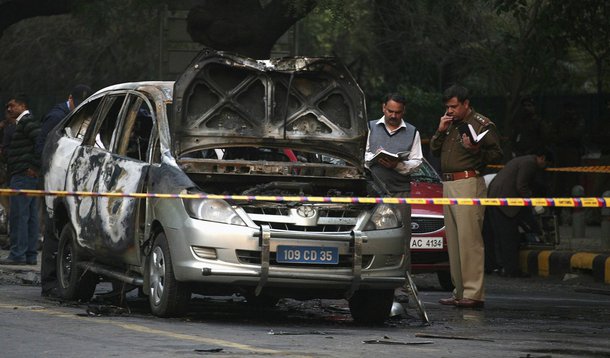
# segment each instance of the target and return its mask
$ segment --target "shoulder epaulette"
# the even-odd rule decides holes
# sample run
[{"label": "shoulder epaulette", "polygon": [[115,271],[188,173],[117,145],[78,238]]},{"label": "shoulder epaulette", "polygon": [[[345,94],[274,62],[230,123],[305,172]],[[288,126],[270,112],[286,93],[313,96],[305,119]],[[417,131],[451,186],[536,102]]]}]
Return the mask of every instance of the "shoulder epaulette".
[{"label": "shoulder epaulette", "polygon": [[475,113],[474,118],[476,120],[484,127],[488,126],[489,125],[493,123],[488,119],[489,118],[483,116],[478,113]]}]

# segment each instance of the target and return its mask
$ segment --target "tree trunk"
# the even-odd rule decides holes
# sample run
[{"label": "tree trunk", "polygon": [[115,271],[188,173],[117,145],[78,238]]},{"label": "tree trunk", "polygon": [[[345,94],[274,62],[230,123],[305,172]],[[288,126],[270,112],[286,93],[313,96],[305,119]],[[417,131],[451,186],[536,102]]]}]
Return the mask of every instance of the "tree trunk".
[{"label": "tree trunk", "polygon": [[304,1],[304,7],[297,12],[287,0],[275,0],[267,1],[265,6],[261,0],[210,0],[201,1],[190,10],[187,20],[187,29],[193,40],[213,49],[238,53],[252,58],[261,59],[269,58],[272,47],[281,36],[294,24],[309,13],[316,6],[316,1],[310,0]]},{"label": "tree trunk", "polygon": [[[294,1],[280,0],[192,0],[193,6],[190,11],[187,20],[187,29],[193,41],[215,49],[233,52],[259,59],[269,58],[271,50],[276,41],[294,24],[313,10],[317,4],[317,0],[299,0],[297,9]],[[0,37],[4,30],[13,24],[30,17],[70,13],[73,9],[72,1],[66,0],[0,0]]]},{"label": "tree trunk", "polygon": [[602,118],[603,113],[604,101],[603,87],[604,81],[603,82],[604,76],[604,62],[602,58],[595,57],[596,68],[597,86],[597,109],[596,118]]},{"label": "tree trunk", "polygon": [[71,0],[55,0],[51,1],[47,0],[0,0],[0,36],[10,26],[24,19],[33,17],[55,15],[69,13]]}]

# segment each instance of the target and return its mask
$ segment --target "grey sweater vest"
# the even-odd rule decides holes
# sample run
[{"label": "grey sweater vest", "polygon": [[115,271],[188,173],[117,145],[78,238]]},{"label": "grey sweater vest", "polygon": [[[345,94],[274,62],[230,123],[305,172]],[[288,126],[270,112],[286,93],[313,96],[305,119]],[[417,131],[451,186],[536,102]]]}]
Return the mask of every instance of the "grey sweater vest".
[{"label": "grey sweater vest", "polygon": [[[384,124],[376,124],[377,120],[369,122],[370,133],[369,134],[369,150],[374,153],[381,148],[391,153],[397,153],[411,150],[416,132],[416,128],[406,122],[406,128],[402,128],[392,135],[388,133]],[[410,191],[410,176],[401,174],[393,169],[389,169],[377,164],[372,163],[370,169],[375,177],[382,182],[391,193],[405,192]]]}]

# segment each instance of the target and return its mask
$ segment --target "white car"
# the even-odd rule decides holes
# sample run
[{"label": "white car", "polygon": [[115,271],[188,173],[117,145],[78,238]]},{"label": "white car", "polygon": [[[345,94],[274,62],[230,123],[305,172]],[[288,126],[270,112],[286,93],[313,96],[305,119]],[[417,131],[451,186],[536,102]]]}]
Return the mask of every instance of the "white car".
[{"label": "white car", "polygon": [[[75,192],[124,193],[150,193],[148,198],[113,196],[59,196],[46,198],[46,209],[59,241],[57,269],[61,296],[68,299],[90,299],[100,278],[142,287],[156,316],[175,316],[186,312],[191,294],[243,294],[249,303],[274,305],[279,298],[347,298],[354,319],[363,322],[380,322],[389,316],[395,288],[403,285],[409,261],[408,234],[409,220],[404,218],[401,205],[301,201],[300,197],[374,197],[382,195],[366,173],[363,163],[367,126],[363,93],[345,67],[332,58],[300,58],[260,61],[205,49],[176,82],[144,82],[115,85],[96,92],[63,121],[48,138],[44,153],[45,189]],[[234,199],[227,195],[267,196],[267,200]],[[161,198],[152,194],[199,195],[195,197]],[[205,198],[199,194],[218,194],[221,198]]]}]

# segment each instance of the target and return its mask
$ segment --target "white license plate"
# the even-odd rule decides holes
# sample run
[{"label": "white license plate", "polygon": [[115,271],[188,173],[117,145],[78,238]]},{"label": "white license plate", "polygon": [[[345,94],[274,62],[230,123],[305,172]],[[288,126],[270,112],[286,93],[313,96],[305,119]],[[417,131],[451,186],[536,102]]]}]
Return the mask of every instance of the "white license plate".
[{"label": "white license plate", "polygon": [[290,263],[313,264],[339,264],[339,255],[337,247],[326,247],[304,246],[292,246],[280,245],[277,247],[276,258],[277,263]]},{"label": "white license plate", "polygon": [[443,250],[443,237],[412,237],[410,243],[410,249],[424,249]]}]

